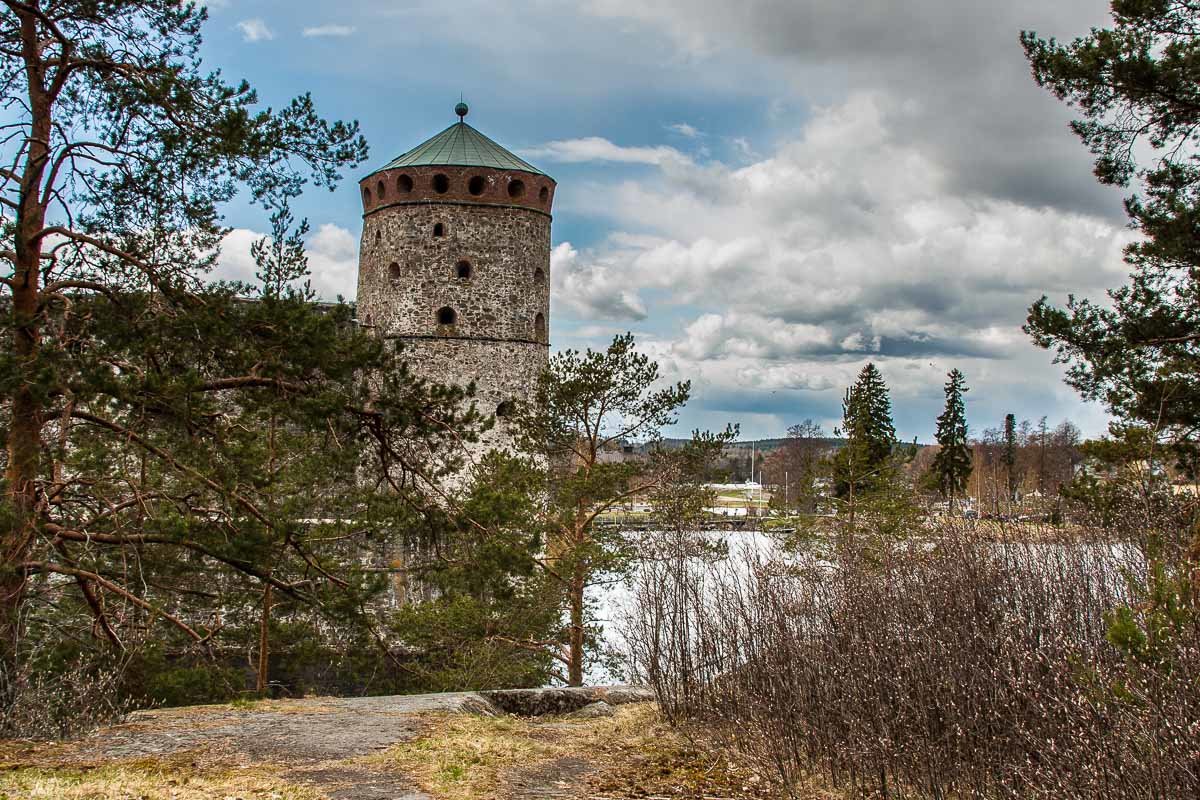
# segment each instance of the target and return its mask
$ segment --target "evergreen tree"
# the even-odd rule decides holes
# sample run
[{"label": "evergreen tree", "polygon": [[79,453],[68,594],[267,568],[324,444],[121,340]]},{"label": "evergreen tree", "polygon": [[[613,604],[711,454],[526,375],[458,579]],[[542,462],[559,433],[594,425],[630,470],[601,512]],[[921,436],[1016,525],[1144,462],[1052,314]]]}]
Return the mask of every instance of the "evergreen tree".
[{"label": "evergreen tree", "polygon": [[1015,414],[1010,413],[1005,416],[1003,435],[1003,441],[1002,462],[1005,466],[1006,474],[1006,484],[1008,499],[1010,504],[1015,501],[1020,483],[1017,465],[1018,446]]},{"label": "evergreen tree", "polygon": [[835,490],[839,498],[861,495],[879,483],[883,473],[891,460],[897,440],[891,414],[891,406],[889,392],[880,372],[873,363],[868,363],[861,371],[854,385],[847,390],[843,403],[843,427],[837,432],[847,440],[834,458]]},{"label": "evergreen tree", "polygon": [[[520,411],[518,419],[526,449],[544,459],[551,469],[546,503],[537,523],[544,531],[545,557],[536,561],[547,580],[557,586],[567,624],[559,642],[544,642],[554,649],[554,657],[566,670],[563,679],[570,685],[582,685],[588,646],[597,631],[588,618],[587,589],[599,580],[627,571],[640,554],[628,531],[597,524],[599,516],[633,499],[657,497],[675,509],[696,507],[695,496],[687,490],[692,477],[705,473],[737,431],[731,428],[718,435],[696,433],[687,447],[672,449],[659,446],[662,428],[673,424],[690,394],[690,382],[659,386],[658,364],[635,349],[632,333],[615,337],[606,350],[580,352],[568,350],[554,355],[540,382],[536,403]],[[637,440],[647,444],[645,457],[613,461],[602,457],[614,444]],[[697,486],[696,490],[711,504],[705,489]]]},{"label": "evergreen tree", "polygon": [[942,414],[938,417],[935,437],[940,447],[931,466],[942,494],[948,498],[952,512],[955,499],[964,491],[972,469],[971,452],[967,439],[967,428],[963,395],[968,390],[964,385],[964,377],[959,370],[955,369],[948,374],[949,380],[945,386],[946,405]]},{"label": "evergreen tree", "polygon": [[[1036,81],[1083,113],[1071,126],[1096,157],[1095,172],[1101,182],[1124,187],[1135,181],[1145,192],[1126,199],[1126,211],[1141,236],[1126,248],[1125,258],[1132,271],[1129,284],[1110,291],[1104,303],[1071,297],[1064,308],[1055,307],[1044,297],[1032,306],[1026,328],[1038,345],[1056,352],[1056,360],[1069,364],[1068,381],[1087,398],[1103,401],[1117,418],[1152,428],[1174,446],[1185,469],[1192,462],[1200,427],[1200,226],[1200,152],[1195,135],[1200,67],[1200,6],[1192,2],[1112,0],[1113,27],[1094,31],[1066,45],[1024,31],[1022,42]],[[1139,165],[1135,159],[1142,152],[1152,156],[1148,166]]]},{"label": "evergreen tree", "polygon": [[891,406],[889,392],[880,372],[873,363],[868,363],[861,371],[855,385],[848,389],[844,401],[844,434],[848,440],[865,444],[870,464],[882,463],[891,454],[897,439],[891,415]]},{"label": "evergreen tree", "polygon": [[[471,432],[476,416],[458,410],[464,392],[415,382],[392,347],[356,328],[349,305],[316,306],[304,283],[303,222],[294,227],[286,207],[307,183],[330,188],[367,153],[356,125],[321,119],[306,95],[277,110],[257,110],[254,91],[202,70],[199,55],[205,11],[190,3],[150,0],[117,3],[4,1],[0,11],[0,98],[17,111],[4,138],[0,190],[3,204],[0,287],[0,434],[5,440],[0,531],[0,655],[11,665],[23,626],[42,627],[59,641],[100,639],[120,651],[137,635],[198,652],[232,641],[254,652],[265,680],[271,636],[281,618],[316,613],[321,626],[368,620],[369,602],[386,584],[378,552],[411,530],[422,530],[421,488],[455,467],[450,443]],[[241,190],[273,213],[273,236],[253,249],[260,268],[256,285],[207,283],[224,234],[219,210]]]}]

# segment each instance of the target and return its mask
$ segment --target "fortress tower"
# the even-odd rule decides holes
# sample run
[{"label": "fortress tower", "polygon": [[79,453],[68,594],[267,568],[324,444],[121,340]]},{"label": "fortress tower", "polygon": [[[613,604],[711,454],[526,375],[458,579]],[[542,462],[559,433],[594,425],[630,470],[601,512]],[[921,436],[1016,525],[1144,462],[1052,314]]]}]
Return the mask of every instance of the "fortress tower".
[{"label": "fortress tower", "polygon": [[517,402],[531,401],[539,375],[548,363],[550,232],[555,181],[464,122],[469,108],[460,102],[455,109],[458,122],[359,181],[364,213],[358,281],[357,312],[359,322],[386,338],[403,341],[413,373],[439,383],[461,385],[476,381],[476,402],[481,413],[497,415],[497,426],[484,437],[483,447],[506,447],[513,441],[503,418]]}]

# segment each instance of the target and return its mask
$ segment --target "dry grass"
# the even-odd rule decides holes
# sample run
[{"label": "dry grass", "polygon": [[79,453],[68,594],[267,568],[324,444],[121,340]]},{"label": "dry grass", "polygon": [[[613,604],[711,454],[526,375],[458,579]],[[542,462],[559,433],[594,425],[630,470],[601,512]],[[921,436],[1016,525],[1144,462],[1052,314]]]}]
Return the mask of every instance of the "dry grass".
[{"label": "dry grass", "polygon": [[[396,773],[439,800],[477,800],[507,796],[521,787],[578,788],[580,796],[603,798],[700,798],[739,800],[762,800],[776,796],[759,769],[692,745],[662,720],[654,704],[621,706],[614,716],[600,719],[485,717],[453,713],[424,714],[422,736],[378,754],[342,761],[323,762],[320,767],[356,773]],[[322,791],[289,781],[276,763],[245,764],[225,749],[193,749],[160,756],[100,762],[84,742],[52,743],[0,742],[0,800],[299,800],[322,800]],[[242,710],[249,715],[265,707],[278,712],[273,703]],[[824,797],[815,791],[804,798]]]},{"label": "dry grass", "polygon": [[88,769],[26,767],[0,773],[0,800],[143,800],[211,800],[215,798],[236,798],[240,800],[319,800],[324,796],[313,790],[292,785],[260,766],[247,769],[230,769],[207,771],[190,770],[178,764],[137,763],[122,765],[109,765]]},{"label": "dry grass", "polygon": [[554,763],[559,760],[585,761],[595,769],[588,777],[593,797],[638,797],[770,798],[775,796],[763,777],[746,766],[695,748],[664,723],[652,703],[621,707],[613,717],[597,719],[482,717],[436,714],[426,716],[426,734],[372,758],[413,777],[419,786],[439,800],[475,800],[503,796],[509,779],[534,771],[553,780]]}]

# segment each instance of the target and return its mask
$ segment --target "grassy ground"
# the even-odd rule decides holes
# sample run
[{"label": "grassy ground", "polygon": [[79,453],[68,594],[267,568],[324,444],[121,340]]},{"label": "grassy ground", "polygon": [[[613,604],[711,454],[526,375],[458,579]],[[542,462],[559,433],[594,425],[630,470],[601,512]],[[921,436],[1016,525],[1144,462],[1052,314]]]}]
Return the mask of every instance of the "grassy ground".
[{"label": "grassy ground", "polygon": [[311,788],[295,785],[274,774],[270,768],[257,765],[249,768],[205,767],[183,760],[142,760],[137,762],[76,768],[63,765],[11,767],[0,774],[0,800],[138,800],[210,800],[214,798],[237,798],[241,800],[319,800],[324,796]]},{"label": "grassy ground", "polygon": [[693,746],[664,723],[651,703],[621,707],[614,717],[584,720],[430,715],[428,734],[371,758],[413,776],[421,788],[440,800],[476,800],[505,796],[513,783],[524,784],[531,773],[551,784],[577,778],[582,762],[595,769],[585,776],[590,796],[622,798],[642,797],[767,798],[774,796],[765,779],[755,770]]},{"label": "grassy ground", "polygon": [[[340,796],[370,798],[393,795],[366,785],[373,780],[421,789],[437,800],[474,800],[523,796],[526,791],[541,797],[640,798],[713,798],[743,800],[775,797],[764,774],[753,768],[694,746],[663,722],[653,704],[622,705],[614,716],[599,719],[486,717],[463,713],[429,712],[416,717],[415,737],[372,754],[300,764],[270,755],[251,757],[218,745],[192,746],[169,755],[101,759],[89,740],[60,744],[0,742],[0,800],[323,800],[336,784]],[[280,703],[238,703],[233,711],[240,714],[266,713]],[[174,729],[147,727],[137,734],[153,741],[168,739]],[[176,709],[170,718],[193,711],[197,725],[215,708]],[[319,702],[288,709],[287,714],[320,713]]]}]

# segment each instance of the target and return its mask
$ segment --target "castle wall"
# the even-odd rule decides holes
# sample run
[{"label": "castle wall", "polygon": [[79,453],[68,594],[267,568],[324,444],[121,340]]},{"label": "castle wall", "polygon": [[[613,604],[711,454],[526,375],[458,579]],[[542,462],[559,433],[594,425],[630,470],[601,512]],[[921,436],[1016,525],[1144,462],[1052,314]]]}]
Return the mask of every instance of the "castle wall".
[{"label": "castle wall", "polygon": [[[361,241],[358,292],[358,319],[383,335],[443,336],[546,342],[549,319],[550,217],[537,211],[447,203],[393,206],[367,216]],[[437,311],[449,307],[457,317],[452,325],[438,324]],[[459,278],[459,268],[465,263],[470,277]],[[435,226],[441,224],[443,236],[434,236]],[[537,314],[543,314],[541,329],[537,326]]]}]

